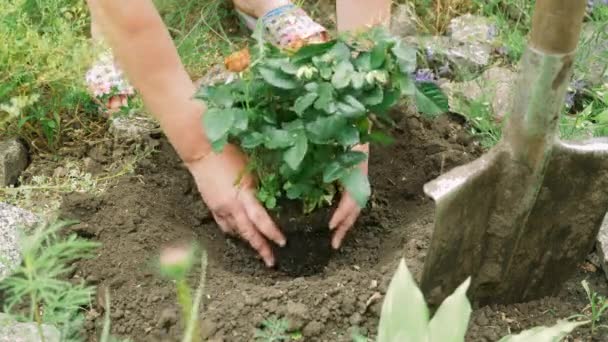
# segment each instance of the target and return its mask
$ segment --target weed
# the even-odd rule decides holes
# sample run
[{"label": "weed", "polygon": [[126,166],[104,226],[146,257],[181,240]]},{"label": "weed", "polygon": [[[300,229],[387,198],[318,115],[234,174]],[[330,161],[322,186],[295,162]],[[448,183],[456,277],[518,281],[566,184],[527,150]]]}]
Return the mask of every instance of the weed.
[{"label": "weed", "polygon": [[257,341],[270,342],[283,341],[287,341],[291,338],[287,332],[289,327],[289,323],[286,319],[282,318],[280,319],[274,316],[265,320],[261,323],[262,327],[261,329],[256,329],[254,337]]},{"label": "weed", "polygon": [[572,316],[572,318],[581,318],[591,322],[591,332],[593,336],[599,328],[605,329],[608,328],[608,325],[600,324],[603,318],[604,313],[608,307],[608,299],[605,297],[600,295],[596,292],[590,289],[589,285],[587,280],[583,280],[581,284],[587,296],[589,303],[585,309],[584,309],[582,314]]},{"label": "weed", "polygon": [[20,320],[36,322],[43,341],[41,326],[45,323],[52,324],[60,329],[63,341],[79,340],[79,334],[83,319],[80,309],[90,303],[93,289],[82,282],[77,284],[66,279],[74,268],[70,264],[79,259],[92,257],[95,249],[100,245],[72,235],[62,240],[59,235],[62,229],[74,223],[58,221],[51,223],[42,223],[37,226],[32,235],[24,236],[21,243],[23,263],[13,274],[0,283],[0,289],[5,292],[4,310],[14,315]]}]

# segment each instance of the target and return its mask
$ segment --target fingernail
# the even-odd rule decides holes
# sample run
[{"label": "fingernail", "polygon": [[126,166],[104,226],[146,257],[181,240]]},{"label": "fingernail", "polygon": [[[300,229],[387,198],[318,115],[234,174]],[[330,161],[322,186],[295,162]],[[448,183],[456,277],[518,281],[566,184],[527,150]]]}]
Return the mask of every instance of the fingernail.
[{"label": "fingernail", "polygon": [[286,243],[286,240],[282,240],[280,241],[279,242],[279,246],[281,247],[285,247]]},{"label": "fingernail", "polygon": [[266,260],[265,262],[267,267],[270,268],[274,267],[274,261],[270,260]]}]

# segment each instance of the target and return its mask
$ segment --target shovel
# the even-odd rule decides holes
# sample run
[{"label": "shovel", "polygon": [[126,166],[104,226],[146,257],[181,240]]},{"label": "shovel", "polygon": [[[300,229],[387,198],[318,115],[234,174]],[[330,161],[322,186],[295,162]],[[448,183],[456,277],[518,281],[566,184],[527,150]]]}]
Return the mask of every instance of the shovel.
[{"label": "shovel", "polygon": [[423,191],[436,203],[435,228],[423,271],[421,286],[429,302],[437,305],[471,275],[472,279],[469,296],[479,304],[523,302],[555,294],[592,249],[603,218],[608,208],[608,139],[596,139],[579,142],[560,141],[557,136],[558,124],[572,70],[586,5],[586,0],[536,0],[529,44],[522,59],[519,77],[513,89],[514,95],[502,139],[496,146],[474,162],[458,167],[426,184]]}]

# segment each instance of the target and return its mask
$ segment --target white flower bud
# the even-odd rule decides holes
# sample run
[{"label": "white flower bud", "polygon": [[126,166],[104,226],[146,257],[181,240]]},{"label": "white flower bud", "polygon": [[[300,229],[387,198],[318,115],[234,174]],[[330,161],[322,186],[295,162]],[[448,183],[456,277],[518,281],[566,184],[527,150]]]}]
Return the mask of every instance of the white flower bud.
[{"label": "white flower bud", "polygon": [[301,80],[302,79],[310,80],[318,71],[318,69],[313,66],[309,66],[307,65],[299,68],[296,74],[297,78]]}]

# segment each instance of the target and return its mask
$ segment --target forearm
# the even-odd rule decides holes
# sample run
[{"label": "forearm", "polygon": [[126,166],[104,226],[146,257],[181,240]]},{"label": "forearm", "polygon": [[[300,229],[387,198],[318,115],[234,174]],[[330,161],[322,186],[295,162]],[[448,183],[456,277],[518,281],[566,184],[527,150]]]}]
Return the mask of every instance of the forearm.
[{"label": "forearm", "polygon": [[113,50],[114,55],[131,82],[140,93],[147,108],[159,121],[163,130],[182,159],[187,162],[200,158],[209,152],[210,148],[200,123],[200,118],[204,111],[204,106],[200,101],[191,99],[196,89],[181,62],[176,49],[167,30],[151,0],[131,0],[127,1],[105,0],[87,0],[93,16],[102,29],[104,37]]},{"label": "forearm", "polygon": [[337,0],[336,3],[337,11],[338,31],[347,31],[380,25],[388,25],[390,22],[390,17],[392,0]]}]

